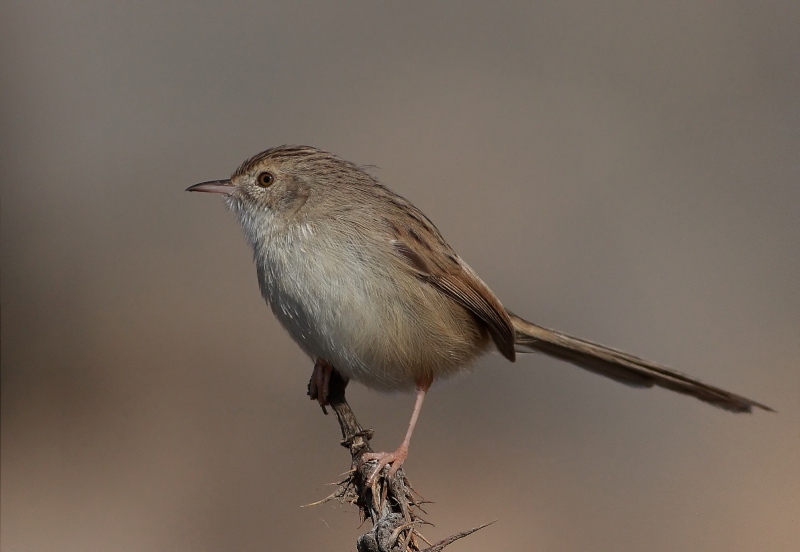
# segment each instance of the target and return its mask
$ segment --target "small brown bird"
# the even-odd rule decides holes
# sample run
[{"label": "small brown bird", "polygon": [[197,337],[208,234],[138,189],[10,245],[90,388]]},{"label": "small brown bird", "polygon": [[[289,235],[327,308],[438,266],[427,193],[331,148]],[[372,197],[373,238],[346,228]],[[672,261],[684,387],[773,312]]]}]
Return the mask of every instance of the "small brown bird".
[{"label": "small brown bird", "polygon": [[731,412],[750,412],[754,406],[771,412],[769,406],[706,384],[654,362],[530,323],[506,310],[489,288],[446,242],[431,221],[409,202],[385,187],[359,166],[322,150],[305,146],[279,146],[255,155],[240,166],[230,179],[205,182],[189,187],[188,191],[224,193],[227,204],[236,214],[253,249],[261,293],[282,325],[315,363],[309,393],[324,406],[327,401],[327,387],[333,367],[344,377],[382,391],[417,389],[416,401],[405,439],[395,452],[375,453],[367,457],[377,461],[372,478],[388,463],[392,476],[407,457],[410,439],[426,393],[433,381],[462,371],[483,353],[496,350],[513,363],[517,346],[550,355],[633,387],[658,386],[692,396]]}]

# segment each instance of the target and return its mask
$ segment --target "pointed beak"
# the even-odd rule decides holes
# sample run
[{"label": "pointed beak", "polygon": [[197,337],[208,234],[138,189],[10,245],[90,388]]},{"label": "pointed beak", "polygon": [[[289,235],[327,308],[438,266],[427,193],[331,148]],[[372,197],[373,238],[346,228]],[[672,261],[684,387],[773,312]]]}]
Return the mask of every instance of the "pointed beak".
[{"label": "pointed beak", "polygon": [[235,187],[229,178],[228,180],[218,180],[199,183],[189,187],[185,191],[196,192],[218,193],[228,195],[235,189]]}]

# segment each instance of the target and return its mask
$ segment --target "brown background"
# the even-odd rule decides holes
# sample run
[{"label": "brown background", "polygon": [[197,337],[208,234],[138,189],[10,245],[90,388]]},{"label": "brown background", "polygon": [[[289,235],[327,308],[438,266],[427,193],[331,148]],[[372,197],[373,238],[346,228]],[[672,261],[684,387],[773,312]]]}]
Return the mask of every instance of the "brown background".
[{"label": "brown background", "polygon": [[[283,332],[259,297],[250,253],[234,218],[216,197],[185,194],[184,187],[202,180],[225,177],[247,156],[280,143],[312,144],[379,168],[379,178],[422,208],[508,307],[538,322],[639,353],[772,405],[779,413],[735,416],[665,391],[635,391],[541,356],[524,356],[514,366],[493,355],[470,375],[435,388],[423,412],[406,471],[430,500],[431,538],[499,518],[499,522],[452,548],[461,551],[794,551],[800,545],[800,2],[781,2],[400,2],[257,2],[5,2],[0,22],[2,253],[2,551],[89,551],[352,550],[359,531],[352,507],[298,508],[325,495],[348,463],[333,417],[325,418],[303,393],[312,365]],[[350,399],[363,422],[377,429],[377,447],[397,445],[413,403],[409,396],[385,396],[353,385]]]}]

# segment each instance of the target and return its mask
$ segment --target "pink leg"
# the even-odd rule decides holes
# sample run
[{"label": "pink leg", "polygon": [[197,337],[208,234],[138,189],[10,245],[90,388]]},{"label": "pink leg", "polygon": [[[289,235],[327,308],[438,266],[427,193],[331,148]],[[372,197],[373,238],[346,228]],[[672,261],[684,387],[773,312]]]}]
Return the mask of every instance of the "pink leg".
[{"label": "pink leg", "polygon": [[308,395],[313,400],[317,400],[322,408],[324,413],[327,414],[325,407],[328,403],[329,391],[329,385],[331,376],[333,369],[332,365],[323,359],[317,359],[308,386]]},{"label": "pink leg", "polygon": [[364,461],[377,460],[377,464],[370,476],[367,484],[371,486],[374,482],[377,476],[387,464],[392,464],[386,477],[391,478],[402,465],[408,455],[410,441],[426,394],[433,380],[431,376],[420,379],[417,383],[417,392],[415,404],[405,438],[399,447],[393,452],[389,452],[367,453],[363,455]]}]

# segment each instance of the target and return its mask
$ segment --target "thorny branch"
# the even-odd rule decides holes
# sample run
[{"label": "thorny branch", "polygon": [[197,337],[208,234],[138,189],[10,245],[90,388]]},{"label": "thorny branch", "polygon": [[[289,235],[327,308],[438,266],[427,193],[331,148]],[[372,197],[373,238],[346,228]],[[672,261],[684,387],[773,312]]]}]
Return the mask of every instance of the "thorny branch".
[{"label": "thorny branch", "polygon": [[[346,381],[334,370],[330,379],[328,401],[337,416],[343,437],[341,445],[349,449],[352,458],[351,469],[333,494],[316,504],[320,504],[333,500],[358,506],[362,522],[369,519],[372,524],[372,529],[357,539],[357,552],[438,552],[453,542],[487,526],[487,524],[464,531],[432,544],[419,531],[419,526],[428,523],[420,517],[420,512],[425,513],[421,506],[425,502],[414,490],[406,477],[402,468],[390,479],[386,477],[390,466],[384,468],[370,488],[365,485],[375,465],[374,461],[364,462],[361,456],[372,451],[369,442],[373,434],[372,430],[362,428],[345,398]],[[426,544],[428,548],[421,548],[421,541]]]}]

